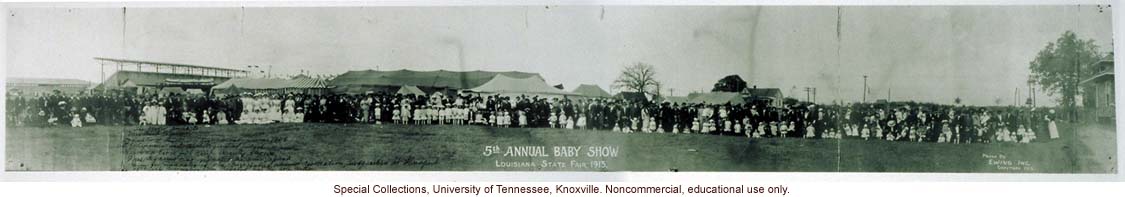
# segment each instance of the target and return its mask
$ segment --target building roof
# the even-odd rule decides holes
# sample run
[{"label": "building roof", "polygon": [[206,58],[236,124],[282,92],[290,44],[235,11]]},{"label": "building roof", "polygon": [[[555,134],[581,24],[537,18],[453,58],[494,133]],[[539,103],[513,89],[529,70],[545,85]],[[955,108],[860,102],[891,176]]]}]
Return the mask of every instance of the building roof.
[{"label": "building roof", "polygon": [[744,92],[749,96],[755,99],[767,98],[772,99],[783,99],[782,91],[778,88],[747,88]]},{"label": "building roof", "polygon": [[18,78],[12,77],[10,78],[6,78],[6,83],[11,84],[36,84],[59,85],[87,85],[92,83],[84,80],[74,79],[50,78]]},{"label": "building roof", "polygon": [[448,71],[444,70],[432,71],[420,71],[406,70],[386,71],[364,70],[362,71],[349,71],[334,78],[328,82],[329,85],[341,88],[351,86],[401,86],[410,85],[422,87],[447,88],[454,89],[467,89],[477,87],[491,80],[496,76],[502,74],[510,77],[519,78],[526,78],[534,76],[543,79],[537,73],[513,72],[466,71]]},{"label": "building roof", "polygon": [[613,96],[611,95],[603,89],[596,85],[588,84],[580,84],[578,87],[571,91],[571,92],[576,93],[583,96],[592,97],[609,97]]},{"label": "building roof", "polygon": [[469,89],[469,91],[491,93],[518,94],[527,94],[536,95],[540,94],[547,95],[576,95],[578,94],[560,90],[548,84],[541,78],[537,75],[523,78],[512,77],[504,74],[499,74],[480,86]]},{"label": "building roof", "polygon": [[740,104],[745,102],[742,97],[741,94],[732,92],[708,92],[706,93],[694,93],[688,97],[690,97],[688,101],[690,103],[713,104]]},{"label": "building roof", "polygon": [[684,96],[666,96],[662,98],[664,101],[672,103],[686,103],[689,101],[688,97]]},{"label": "building roof", "polygon": [[617,98],[632,101],[647,102],[651,100],[651,96],[649,94],[638,92],[620,92],[613,97]]},{"label": "building roof", "polygon": [[1080,82],[1082,84],[1093,82],[1099,82],[1114,78],[1114,60],[1110,59],[1106,59],[1108,60],[1103,60],[1095,63],[1090,66],[1094,69],[1099,69],[1089,77],[1085,79]]}]

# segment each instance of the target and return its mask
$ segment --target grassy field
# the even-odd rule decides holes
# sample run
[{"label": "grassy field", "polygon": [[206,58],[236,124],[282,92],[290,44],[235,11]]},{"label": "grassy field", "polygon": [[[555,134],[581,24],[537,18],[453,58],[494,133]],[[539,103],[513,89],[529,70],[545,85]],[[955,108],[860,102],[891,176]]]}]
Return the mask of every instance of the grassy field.
[{"label": "grassy field", "polygon": [[[473,126],[427,125],[310,124],[270,124],[264,125],[175,126],[159,126],[60,128],[9,127],[6,133],[6,169],[10,171],[57,171],[240,170],[393,170],[486,171],[709,171],[854,172],[1000,172],[1023,173],[1110,173],[1116,171],[1116,135],[1111,128],[1082,127],[1063,140],[1029,144],[945,144],[829,139],[749,139],[742,137],[691,134],[641,133],[628,134],[605,131],[505,128]],[[546,146],[549,155],[553,146],[607,146],[618,149],[617,157],[510,157],[482,154],[487,146]],[[605,168],[582,168],[571,166],[537,165],[546,162],[604,162]],[[536,163],[530,167],[497,167],[498,161]],[[1064,124],[1060,126],[1067,131],[1076,130]]]}]

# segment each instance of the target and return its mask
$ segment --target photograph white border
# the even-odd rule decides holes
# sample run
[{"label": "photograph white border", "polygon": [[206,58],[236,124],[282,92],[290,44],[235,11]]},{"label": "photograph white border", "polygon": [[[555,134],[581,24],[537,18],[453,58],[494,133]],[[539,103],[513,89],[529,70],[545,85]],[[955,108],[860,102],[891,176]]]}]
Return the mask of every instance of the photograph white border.
[{"label": "photograph white border", "polygon": [[[0,181],[92,181],[103,182],[222,181],[336,181],[351,182],[376,180],[386,182],[430,182],[493,181],[514,182],[518,181],[535,182],[609,182],[626,181],[635,182],[676,180],[682,182],[702,181],[713,182],[781,181],[786,182],[839,182],[872,181],[888,182],[935,181],[1125,181],[1125,177],[1120,172],[1124,164],[1118,159],[1116,174],[1034,174],[982,173],[839,173],[835,172],[815,173],[789,172],[451,172],[411,171],[150,171],[108,172],[16,172],[0,171]],[[556,1],[535,0],[531,1],[483,1],[461,2],[427,1],[391,1],[369,2],[318,1],[286,2],[252,1],[244,2],[214,1],[193,2],[173,1],[143,2],[114,2],[98,1],[86,3],[58,2],[20,2],[0,4],[2,8],[19,7],[121,7],[285,7],[394,6],[481,6],[530,5],[654,5],[671,6],[694,5],[868,5],[1042,5],[1105,4],[1119,5],[1120,0],[1090,0],[1068,1],[1064,0],[1006,1],[990,0],[924,1],[918,0],[902,1],[880,0],[831,2],[807,0],[789,1],[723,1],[719,0],[705,1],[671,0],[653,1],[621,0]],[[1113,12],[1114,35],[1119,35],[1124,24],[1121,17],[1125,12]],[[7,39],[0,39],[0,62],[7,62]],[[1123,134],[1117,131],[1117,154],[1119,159],[1124,151],[1120,144]],[[1117,103],[1122,103],[1123,86],[1117,84]],[[6,38],[7,20],[1,20],[0,33]],[[5,158],[4,142],[0,140],[0,158]],[[1116,114],[1120,117],[1125,111],[1117,107]],[[1120,43],[1120,37],[1114,36],[1114,43]],[[1121,51],[1122,47],[1114,46],[1114,51]],[[1121,126],[1124,121],[1118,119],[1116,124]],[[0,136],[6,133],[0,129]],[[1115,57],[1116,62],[1122,57]]]}]

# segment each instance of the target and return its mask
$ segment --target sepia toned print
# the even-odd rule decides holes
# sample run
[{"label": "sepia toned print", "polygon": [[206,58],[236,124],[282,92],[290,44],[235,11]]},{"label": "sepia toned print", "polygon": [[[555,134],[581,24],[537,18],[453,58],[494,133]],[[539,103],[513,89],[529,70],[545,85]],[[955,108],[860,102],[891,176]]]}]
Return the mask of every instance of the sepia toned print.
[{"label": "sepia toned print", "polygon": [[1046,6],[503,6],[481,7],[9,7],[5,132],[5,171],[351,170],[370,171],[534,171],[911,172],[1026,173],[1117,173],[1111,9],[1109,5],[1054,5]]}]

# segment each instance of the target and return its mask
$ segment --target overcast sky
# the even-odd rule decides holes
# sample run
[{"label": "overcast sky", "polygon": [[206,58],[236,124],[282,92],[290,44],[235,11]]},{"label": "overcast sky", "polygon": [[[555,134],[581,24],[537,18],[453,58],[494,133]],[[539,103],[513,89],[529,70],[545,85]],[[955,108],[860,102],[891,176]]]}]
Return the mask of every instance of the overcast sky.
[{"label": "overcast sky", "polygon": [[[786,95],[805,100],[804,87],[818,87],[817,101],[859,101],[862,97],[863,75],[869,75],[870,99],[886,98],[889,90],[891,99],[949,103],[958,97],[973,105],[1012,104],[1016,87],[1026,96],[1028,64],[1039,50],[1069,29],[1083,38],[1094,39],[1104,53],[1111,51],[1111,11],[1092,6],[902,7],[686,7],[668,6],[646,7],[586,6],[277,8],[11,8],[7,17],[7,77],[73,78],[99,82],[102,75],[93,57],[104,57],[193,64],[230,68],[244,68],[248,65],[273,65],[273,74],[297,74],[303,68],[317,74],[338,74],[350,70],[382,69],[523,71],[540,73],[551,84],[564,84],[568,91],[580,84],[596,84],[608,90],[623,66],[640,61],[655,66],[658,80],[666,84],[664,92],[682,96],[692,91],[707,91],[724,75],[738,74],[755,86],[781,88]],[[1042,94],[1038,97],[1044,104],[1048,99]]]}]

